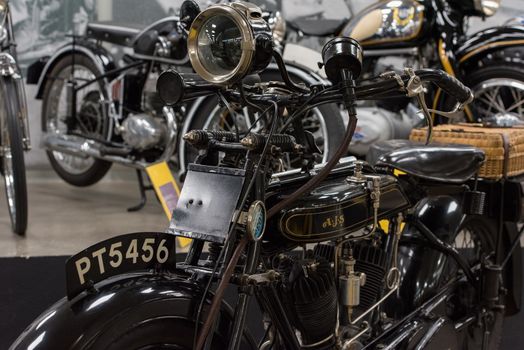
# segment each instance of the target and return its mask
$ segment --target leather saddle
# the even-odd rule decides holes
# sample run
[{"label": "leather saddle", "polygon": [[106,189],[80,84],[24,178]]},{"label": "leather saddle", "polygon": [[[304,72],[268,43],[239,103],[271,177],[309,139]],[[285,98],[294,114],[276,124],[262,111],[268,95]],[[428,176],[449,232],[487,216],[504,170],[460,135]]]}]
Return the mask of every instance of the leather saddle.
[{"label": "leather saddle", "polygon": [[301,18],[287,23],[292,28],[301,32],[309,36],[318,36],[320,37],[337,35],[341,30],[347,21],[346,19],[315,19]]},{"label": "leather saddle", "polygon": [[483,163],[485,158],[484,152],[477,148],[465,145],[449,144],[437,144],[437,143],[426,145],[420,143],[407,140],[388,140],[379,142],[371,146],[367,159],[369,163],[379,166],[385,166],[397,169],[413,176],[426,180],[449,183],[463,183],[474,177]]}]

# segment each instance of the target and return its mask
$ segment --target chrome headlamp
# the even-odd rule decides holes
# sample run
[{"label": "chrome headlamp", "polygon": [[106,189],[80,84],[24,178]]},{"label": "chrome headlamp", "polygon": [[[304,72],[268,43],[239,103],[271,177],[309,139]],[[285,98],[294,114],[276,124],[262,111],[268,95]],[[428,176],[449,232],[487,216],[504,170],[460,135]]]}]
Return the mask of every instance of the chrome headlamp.
[{"label": "chrome headlamp", "polygon": [[491,16],[495,14],[499,8],[500,6],[501,0],[474,0],[474,5],[476,10],[480,12],[485,16]]},{"label": "chrome headlamp", "polygon": [[252,4],[243,2],[236,2],[229,4],[221,4],[212,6],[203,11],[196,17],[191,26],[188,38],[188,49],[191,62],[194,69],[202,78],[211,83],[227,85],[236,82],[249,74],[259,72],[265,68],[271,60],[273,47],[271,30],[268,25],[262,18],[260,8]]}]

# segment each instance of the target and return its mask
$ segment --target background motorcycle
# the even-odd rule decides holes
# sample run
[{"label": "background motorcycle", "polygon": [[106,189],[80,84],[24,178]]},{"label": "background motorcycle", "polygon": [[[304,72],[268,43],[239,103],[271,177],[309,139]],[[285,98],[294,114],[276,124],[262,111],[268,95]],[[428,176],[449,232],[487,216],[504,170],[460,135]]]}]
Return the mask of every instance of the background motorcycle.
[{"label": "background motorcycle", "polygon": [[[71,43],[58,50],[52,57],[37,62],[28,69],[28,83],[38,83],[37,97],[42,99],[42,127],[44,132],[43,143],[52,166],[59,176],[72,185],[87,186],[96,183],[106,174],[113,162],[140,169],[152,163],[171,160],[174,166],[185,173],[185,164],[196,156],[185,148],[179,135],[190,128],[212,127],[208,118],[217,107],[218,100],[189,102],[175,110],[165,107],[154,89],[158,73],[173,65],[183,71],[191,70],[186,48],[187,28],[194,16],[194,3],[190,8],[187,4],[181,10],[181,19],[174,17],[163,18],[142,30],[105,23],[89,23],[85,37],[78,37]],[[313,117],[319,142],[334,146],[340,141],[342,121],[335,118],[325,118],[334,111],[322,106]],[[109,43],[131,48],[134,53],[124,55],[122,65],[102,46],[102,42]],[[294,69],[300,80],[310,84],[318,83],[318,79],[303,69]],[[232,122],[223,116],[217,123],[227,124]],[[240,128],[250,124],[247,117],[245,123],[238,122]],[[329,156],[329,148],[325,146],[325,156]],[[275,77],[271,70],[265,74]],[[199,108],[201,102],[205,102],[203,108]]]},{"label": "background motorcycle", "polygon": [[[288,27],[303,36],[330,37],[335,35],[352,37],[360,41],[365,51],[363,79],[396,67],[433,67],[442,69],[461,80],[474,91],[475,100],[462,114],[453,116],[460,121],[491,123],[497,125],[512,125],[524,121],[524,109],[521,102],[524,96],[524,64],[521,59],[524,42],[524,27],[515,23],[486,29],[473,34],[467,34],[469,17],[492,16],[497,10],[501,1],[476,1],[470,0],[452,1],[434,0],[422,1],[403,0],[377,2],[346,20],[334,20],[301,18],[287,23]],[[359,106],[359,126],[351,151],[364,156],[372,143],[393,138],[406,138],[413,127],[420,124],[419,108],[407,99],[388,103],[384,102]],[[301,63],[318,71],[316,62],[320,62],[320,54],[301,46],[287,41],[284,52],[285,61]],[[455,100],[442,97],[440,90],[433,90],[431,109],[452,110]]]},{"label": "background motorcycle", "polygon": [[[511,253],[519,240],[514,219],[497,228],[497,218],[489,215],[512,201],[501,203],[497,185],[474,178],[485,156],[475,147],[414,146],[384,154],[375,170],[351,157],[338,162],[347,149],[356,125],[355,100],[416,96],[423,105],[423,82],[433,82],[465,104],[471,100],[471,92],[457,80],[438,70],[407,70],[405,75],[379,77],[356,85],[353,80],[360,73],[362,52],[357,42],[348,38],[338,38],[325,45],[323,62],[334,86],[320,86],[299,92],[296,85],[275,83],[250,85],[228,89],[225,84],[260,70],[272,56],[267,44],[269,29],[260,18],[260,10],[248,4],[236,3],[208,8],[191,24],[196,34],[189,43],[192,62],[201,79],[168,71],[160,76],[158,86],[162,97],[171,104],[198,94],[219,93],[232,102],[274,107],[266,131],[241,136],[234,132],[192,130],[184,138],[201,150],[197,163],[191,165],[168,233],[141,233],[121,236],[96,244],[67,261],[68,297],[49,308],[20,337],[10,349],[50,349],[54,348],[113,349],[173,348],[192,349],[286,349],[379,348],[460,349],[497,348],[504,312],[511,313],[509,300],[516,295],[505,272],[521,268],[520,255]],[[329,162],[308,171],[295,170],[271,175],[274,163],[278,164],[284,153],[302,153],[305,158],[312,151],[298,134],[281,133],[277,128],[285,106],[297,119],[306,108],[343,99],[350,120],[340,148]],[[245,329],[246,308],[253,294],[264,313],[266,333],[258,347]],[[195,238],[184,262],[176,264],[174,234]],[[239,296],[234,310],[221,300],[227,283],[239,285]],[[484,214],[482,196],[471,188],[494,185]],[[221,166],[205,164],[218,153],[225,153]],[[198,45],[214,34],[221,38],[216,46]],[[237,53],[236,60],[225,60],[224,50]],[[208,293],[213,281],[220,281],[214,293]],[[210,251],[207,258],[202,254],[205,243]],[[402,170],[404,175],[394,175],[393,168]],[[388,225],[379,225],[379,219],[387,219]],[[248,41],[256,47],[240,47]]]},{"label": "background motorcycle", "polygon": [[26,101],[22,75],[17,63],[16,45],[8,1],[2,0],[0,4],[0,115],[0,172],[4,178],[5,188],[8,207],[13,232],[20,235],[24,234],[27,228],[28,212],[26,179],[24,157],[24,150],[30,150],[30,143]]}]

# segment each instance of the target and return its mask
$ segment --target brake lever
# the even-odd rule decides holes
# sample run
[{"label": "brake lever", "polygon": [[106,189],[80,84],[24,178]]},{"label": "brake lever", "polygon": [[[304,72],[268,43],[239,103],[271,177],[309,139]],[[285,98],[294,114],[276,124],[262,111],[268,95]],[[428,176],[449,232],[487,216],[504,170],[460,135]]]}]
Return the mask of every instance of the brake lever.
[{"label": "brake lever", "polygon": [[461,116],[460,117],[460,112],[464,111],[466,104],[458,103],[453,107],[454,108],[450,111],[443,111],[432,109],[428,109],[429,112],[450,119],[455,120],[459,120]]},{"label": "brake lever", "polygon": [[428,127],[428,131],[425,144],[428,145],[431,141],[432,137],[433,125],[433,121],[431,116],[430,111],[427,106],[424,93],[425,93],[424,88],[422,81],[419,76],[417,76],[412,68],[405,68],[405,72],[410,78],[407,84],[406,89],[407,95],[410,97],[416,97],[417,100],[422,110],[424,116],[426,120]]}]

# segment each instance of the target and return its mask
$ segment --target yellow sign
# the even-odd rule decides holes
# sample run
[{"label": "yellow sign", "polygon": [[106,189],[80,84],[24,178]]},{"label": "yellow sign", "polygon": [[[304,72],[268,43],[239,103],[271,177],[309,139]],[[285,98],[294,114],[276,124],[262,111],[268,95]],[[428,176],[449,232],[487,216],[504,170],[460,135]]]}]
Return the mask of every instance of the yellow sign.
[{"label": "yellow sign", "polygon": [[[147,167],[146,171],[157,195],[161,203],[168,220],[171,220],[172,213],[176,206],[180,193],[180,189],[169,168],[166,162],[161,162]],[[187,246],[192,241],[187,238],[178,237],[178,242],[181,247]]]}]

